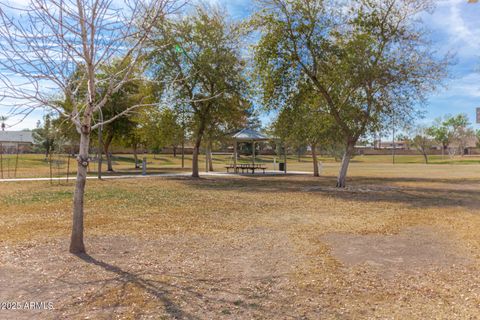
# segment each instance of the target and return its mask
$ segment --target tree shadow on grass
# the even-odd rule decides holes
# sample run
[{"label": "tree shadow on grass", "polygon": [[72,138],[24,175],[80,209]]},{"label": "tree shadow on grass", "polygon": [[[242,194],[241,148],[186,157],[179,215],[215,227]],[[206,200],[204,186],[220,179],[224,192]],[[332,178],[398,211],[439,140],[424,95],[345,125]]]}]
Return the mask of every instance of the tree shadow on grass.
[{"label": "tree shadow on grass", "polygon": [[[335,188],[335,177],[324,177],[316,178],[304,176],[270,176],[266,177],[254,176],[235,179],[209,178],[209,183],[200,180],[187,183],[194,188],[220,191],[228,190],[238,192],[240,196],[250,193],[312,193],[349,201],[366,202],[382,202],[401,203],[408,207],[418,207],[422,208],[435,207],[451,207],[462,206],[471,209],[480,209],[480,188],[474,188],[475,185],[480,185],[480,179],[468,179],[408,178],[353,177],[348,181],[347,188],[343,189]],[[431,187],[427,184],[438,184]]]},{"label": "tree shadow on grass", "polygon": [[176,164],[174,163],[176,162],[171,160],[179,159],[180,162],[181,160],[181,155],[177,155],[176,159],[175,157],[171,158],[161,157],[150,158],[148,159],[150,164],[154,161],[158,161],[165,165],[165,164],[169,165],[172,164]]},{"label": "tree shadow on grass", "polygon": [[[114,265],[95,258],[88,254],[77,254],[78,258],[87,263],[95,266],[115,276],[102,279],[90,279],[86,281],[70,281],[63,279],[65,275],[60,276],[58,280],[69,286],[77,286],[81,288],[95,286],[95,291],[92,296],[85,295],[77,302],[88,305],[95,305],[109,294],[111,289],[119,289],[120,294],[116,295],[114,303],[106,306],[100,305],[102,313],[111,311],[111,317],[118,316],[125,304],[122,300],[128,296],[129,286],[134,286],[151,296],[162,305],[168,317],[174,319],[200,319],[203,312],[209,308],[210,312],[220,315],[229,315],[232,310],[242,313],[249,312],[259,313],[270,318],[277,318],[288,313],[288,310],[271,310],[262,306],[258,300],[257,292],[253,292],[249,290],[234,290],[231,285],[239,280],[231,277],[211,278],[198,278],[194,276],[174,274],[158,274],[148,271],[131,272]],[[280,275],[272,276],[253,278],[249,279],[255,283],[255,288],[264,283],[274,283]],[[179,303],[181,301],[186,303],[196,314],[183,310]],[[146,315],[156,311],[155,306],[154,309],[137,311]],[[168,280],[156,280],[154,276],[164,276]],[[75,304],[66,306],[64,310],[70,310]],[[85,306],[79,312],[83,314]],[[264,299],[271,299],[265,295]],[[131,304],[125,307],[130,308]],[[148,307],[152,307],[151,303]]]},{"label": "tree shadow on grass", "polygon": [[[116,276],[114,280],[121,283],[124,291],[127,284],[132,284],[140,288],[160,301],[164,306],[167,313],[175,319],[198,319],[193,315],[189,314],[184,311],[171,300],[168,297],[168,293],[158,282],[142,278],[141,275],[126,271],[116,266],[97,259],[87,254],[78,254],[75,256],[88,263],[97,266],[108,272],[116,274]],[[118,307],[119,303],[114,306]]]}]

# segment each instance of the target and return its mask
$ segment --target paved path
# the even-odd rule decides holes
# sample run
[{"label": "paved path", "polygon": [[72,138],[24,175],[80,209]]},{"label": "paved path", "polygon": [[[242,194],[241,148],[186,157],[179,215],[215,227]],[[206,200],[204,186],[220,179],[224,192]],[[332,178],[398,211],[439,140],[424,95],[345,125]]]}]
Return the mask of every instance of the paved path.
[{"label": "paved path", "polygon": [[[126,175],[106,176],[102,176],[102,179],[108,180],[109,179],[136,179],[140,178],[163,177],[189,177],[191,174],[191,172],[182,172],[178,173],[164,173],[158,174],[138,175]],[[55,177],[51,179],[48,177],[40,177],[36,178],[22,178],[0,179],[0,182],[7,182],[48,181],[52,180],[57,181],[65,181],[68,179],[65,177]],[[204,176],[252,176],[252,174],[237,174],[221,172],[204,172],[199,175]],[[271,176],[284,175],[284,172],[274,171],[266,171],[266,173],[257,173],[253,176]],[[310,175],[313,173],[301,171],[289,171],[288,174],[291,175]],[[98,176],[87,176],[87,179],[98,179]],[[74,176],[69,178],[69,180],[74,180],[77,178]]]}]

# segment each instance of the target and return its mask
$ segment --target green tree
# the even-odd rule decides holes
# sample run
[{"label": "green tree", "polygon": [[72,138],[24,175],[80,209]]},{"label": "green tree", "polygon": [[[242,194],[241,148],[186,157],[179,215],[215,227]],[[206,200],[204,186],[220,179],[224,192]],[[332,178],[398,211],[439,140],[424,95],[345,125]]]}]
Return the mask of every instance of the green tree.
[{"label": "green tree", "polygon": [[427,129],[428,130],[428,134],[432,136],[435,141],[436,142],[440,144],[442,149],[442,158],[451,141],[451,138],[449,130],[443,119],[437,118],[432,126]]},{"label": "green tree", "polygon": [[464,150],[466,147],[469,139],[474,137],[475,133],[473,129],[469,127],[470,123],[467,114],[459,114],[455,116],[448,116],[443,124],[448,130],[449,144],[449,152],[452,157],[458,152],[463,156]]},{"label": "green tree", "polygon": [[245,100],[248,92],[248,84],[244,76],[245,64],[241,56],[242,29],[239,25],[227,22],[224,12],[212,7],[196,8],[192,15],[183,17],[176,21],[167,29],[161,29],[160,34],[154,35],[152,43],[152,63],[156,74],[162,78],[166,76],[176,80],[171,88],[163,88],[163,98],[172,96],[189,110],[189,129],[192,133],[194,145],[192,173],[192,177],[199,177],[198,158],[204,134],[214,126],[224,126],[228,123],[235,122],[239,114],[243,114],[248,106]]},{"label": "green tree", "polygon": [[377,131],[386,117],[392,114],[394,108],[396,120],[414,116],[415,103],[424,99],[425,93],[433,89],[444,74],[446,62],[437,60],[430,49],[423,32],[423,26],[417,21],[418,14],[426,8],[426,2],[422,0],[404,2],[395,0],[377,1],[364,0],[355,2],[348,6],[343,2],[335,1],[327,6],[326,1],[316,0],[266,0],[267,4],[258,14],[252,23],[262,31],[261,39],[255,49],[256,69],[260,79],[263,103],[271,108],[279,108],[296,89],[296,84],[306,81],[310,83],[321,101],[317,108],[331,115],[337,124],[343,140],[345,151],[337,181],[337,187],[344,187],[348,166],[358,139],[369,132]]},{"label": "green tree", "polygon": [[436,141],[442,145],[442,155],[446,149],[451,157],[454,157],[459,151],[463,156],[463,152],[469,140],[475,137],[475,131],[470,126],[469,120],[467,114],[459,114],[454,116],[450,115],[446,115],[443,119],[441,118],[436,119],[433,125],[428,128],[428,132]]},{"label": "green tree", "polygon": [[165,147],[172,147],[175,158],[176,156],[178,146],[182,143],[183,133],[183,128],[176,110],[172,108],[149,108],[141,117],[141,126],[140,130],[142,138],[148,147],[155,151],[159,151]]},{"label": "green tree", "polygon": [[[112,172],[113,168],[110,148],[113,142],[122,143],[127,143],[127,147],[132,147],[136,148],[135,139],[131,138],[135,136],[134,132],[138,124],[133,118],[132,113],[125,112],[133,106],[138,106],[135,110],[136,113],[141,112],[142,106],[150,107],[154,101],[152,87],[147,81],[141,80],[142,69],[140,64],[127,76],[127,80],[120,90],[114,93],[99,112],[94,115],[99,119],[113,119],[113,121],[107,121],[102,127],[102,137],[101,142],[107,161],[107,170]],[[99,78],[103,78],[107,79],[112,74],[124,69],[131,63],[130,59],[115,60],[112,64],[102,66]],[[107,91],[108,81],[98,88],[98,91]],[[128,145],[128,142],[134,143],[135,145]]]},{"label": "green tree", "polygon": [[132,124],[127,131],[123,132],[117,139],[118,143],[128,148],[132,148],[134,158],[135,168],[136,169],[140,168],[138,156],[138,150],[141,146],[145,146],[145,142],[144,138],[142,134],[142,126],[144,126],[144,123],[138,115],[129,118]]},{"label": "green tree", "polygon": [[428,153],[434,145],[434,139],[429,133],[429,129],[423,126],[419,126],[412,132],[412,137],[408,140],[410,145],[412,146],[423,155],[425,164],[428,164]]},{"label": "green tree", "polygon": [[259,116],[259,110],[256,110],[252,105],[247,111],[247,116],[246,114],[247,119],[245,124],[242,123],[243,126],[244,124],[247,128],[258,131],[262,129],[262,123]]},{"label": "green tree", "polygon": [[45,160],[48,160],[50,154],[54,151],[57,134],[56,129],[54,125],[50,115],[48,114],[44,116],[43,124],[37,122],[37,127],[33,130],[32,134],[35,144],[39,147],[41,151],[45,152]]},{"label": "green tree", "polygon": [[63,146],[67,148],[65,151],[70,152],[68,153],[73,154],[78,151],[78,147],[79,136],[78,132],[73,124],[67,119],[66,119],[64,115],[60,115],[57,117],[51,120],[57,134],[57,139],[61,139]]},{"label": "green tree", "polygon": [[168,146],[172,147],[174,157],[178,156],[177,155],[177,147],[181,144],[183,135],[183,131],[182,126],[179,120],[179,116],[175,112],[174,110],[168,108],[161,111],[158,124],[159,130],[158,134],[158,138],[163,146]]},{"label": "green tree", "polygon": [[331,147],[340,141],[340,137],[338,134],[338,129],[334,120],[330,115],[319,111],[317,107],[321,101],[317,101],[319,97],[313,94],[312,88],[308,85],[301,86],[297,94],[289,98],[288,103],[281,110],[274,124],[274,129],[275,133],[282,141],[298,150],[306,146],[310,147],[312,155],[313,167],[314,176],[319,176],[317,152],[320,145],[325,149]]}]

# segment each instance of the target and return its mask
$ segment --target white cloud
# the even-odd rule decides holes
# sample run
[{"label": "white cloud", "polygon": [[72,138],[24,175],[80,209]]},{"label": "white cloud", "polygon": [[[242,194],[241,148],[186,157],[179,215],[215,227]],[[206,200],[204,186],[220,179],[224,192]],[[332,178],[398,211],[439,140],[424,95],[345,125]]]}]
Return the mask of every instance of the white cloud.
[{"label": "white cloud", "polygon": [[445,99],[459,97],[470,98],[480,98],[480,79],[480,73],[469,73],[460,78],[452,80],[448,85],[447,89],[437,96]]},{"label": "white cloud", "polygon": [[480,45],[480,14],[480,3],[474,4],[468,4],[466,0],[445,0],[437,2],[437,7],[433,15],[424,16],[428,27],[441,39],[437,39],[439,43],[445,50],[453,50],[457,52],[459,57],[470,57],[479,55]]}]

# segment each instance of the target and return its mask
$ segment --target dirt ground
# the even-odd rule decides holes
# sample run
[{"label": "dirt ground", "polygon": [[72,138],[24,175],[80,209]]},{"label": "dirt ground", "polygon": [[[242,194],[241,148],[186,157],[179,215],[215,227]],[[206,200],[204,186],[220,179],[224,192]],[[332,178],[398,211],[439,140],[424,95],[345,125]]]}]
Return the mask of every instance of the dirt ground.
[{"label": "dirt ground", "polygon": [[408,273],[413,273],[452,266],[471,266],[474,262],[469,252],[459,245],[455,245],[452,241],[443,235],[436,233],[434,228],[418,227],[404,229],[400,234],[390,235],[380,235],[372,234],[368,235],[338,234],[334,233],[326,235],[324,239],[331,248],[331,254],[343,264],[349,267],[364,264],[377,271],[380,276],[392,278],[401,272]]},{"label": "dirt ground", "polygon": [[[333,176],[328,175],[319,179],[304,176],[189,179],[154,179],[89,182],[87,195],[86,240],[88,255],[77,256],[67,253],[72,185],[50,186],[44,183],[1,185],[0,232],[0,301],[52,301],[54,310],[0,310],[0,319],[477,319],[480,312],[480,177],[454,179],[449,171],[441,175],[438,167],[426,168],[423,179],[406,164],[391,177],[380,174],[366,178],[356,174],[355,167],[348,189],[342,190],[332,189]],[[466,177],[471,168],[460,168]]]}]

